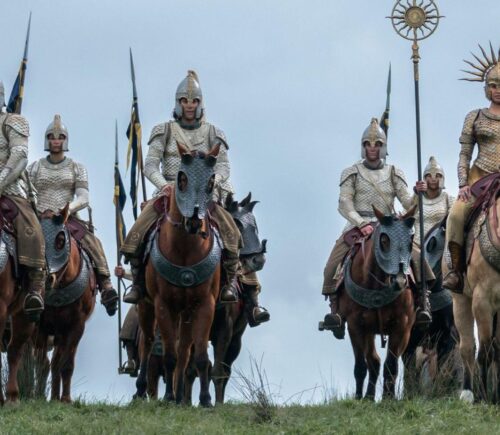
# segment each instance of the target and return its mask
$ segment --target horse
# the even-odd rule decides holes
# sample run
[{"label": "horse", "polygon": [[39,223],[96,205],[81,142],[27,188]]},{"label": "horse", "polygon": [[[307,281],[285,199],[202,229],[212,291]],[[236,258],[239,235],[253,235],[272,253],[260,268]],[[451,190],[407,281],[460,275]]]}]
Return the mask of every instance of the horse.
[{"label": "horse", "polygon": [[414,299],[409,284],[410,264],[412,248],[415,206],[402,216],[389,215],[385,216],[373,206],[378,223],[370,238],[361,240],[352,254],[346,257],[339,297],[339,311],[346,320],[355,358],[354,374],[356,382],[356,399],[362,399],[365,378],[368,370],[369,378],[365,399],[374,400],[376,384],[380,369],[380,360],[375,347],[375,334],[388,335],[388,350],[384,366],[383,398],[391,398],[395,397],[395,383],[398,372],[398,360],[407,346],[415,319]]},{"label": "horse", "polygon": [[88,255],[80,247],[68,228],[69,206],[67,205],[59,214],[47,213],[42,214],[41,225],[45,236],[47,265],[51,280],[51,286],[45,290],[45,308],[34,335],[36,374],[37,382],[35,396],[41,398],[45,398],[45,388],[49,370],[48,351],[48,336],[54,336],[54,351],[50,365],[51,375],[51,401],[59,400],[66,403],[71,403],[71,382],[74,369],[76,352],[85,329],[85,324],[94,310],[96,298],[96,278]]},{"label": "horse", "polygon": [[[248,318],[249,314],[244,305],[245,299],[245,285],[240,276],[239,284],[242,289],[243,303],[229,304],[217,304],[215,315],[211,330],[210,337],[214,352],[214,362],[211,372],[211,379],[215,386],[216,404],[224,404],[225,390],[231,374],[231,367],[241,351],[242,337],[248,324]],[[233,201],[232,195],[228,195],[225,202],[225,209],[231,214],[242,234],[244,247],[240,253],[241,275],[261,271],[264,266],[267,240],[260,241],[258,230],[253,210],[258,201],[251,201],[251,192],[241,202]],[[186,400],[190,403],[192,386],[196,375],[195,365],[189,364],[186,374],[187,379],[185,392]]]},{"label": "horse", "polygon": [[[5,389],[7,403],[17,403],[19,399],[18,373],[24,348],[32,335],[36,324],[26,316],[23,309],[23,303],[25,295],[23,288],[27,288],[27,278],[18,269],[15,233],[12,222],[18,212],[15,204],[6,197],[1,197],[0,202],[0,331],[0,337],[3,337],[9,317],[11,318],[10,329],[10,335],[7,346],[8,377]],[[0,405],[5,403],[2,381],[3,377],[0,377]]]},{"label": "horse", "polygon": [[430,229],[424,240],[424,251],[428,262],[433,271],[436,278],[431,288],[429,297],[432,313],[432,321],[427,329],[413,327],[408,345],[402,357],[405,369],[405,394],[410,393],[418,389],[420,374],[416,362],[417,348],[422,345],[424,353],[436,348],[437,364],[436,374],[440,372],[445,363],[449,362],[449,358],[457,343],[457,339],[453,313],[453,301],[450,291],[442,287],[443,274],[441,264],[445,246],[445,230],[444,221]]},{"label": "horse", "polygon": [[[177,143],[178,152],[181,156],[181,163],[174,189],[166,188],[167,199],[163,217],[150,237],[151,242],[146,263],[146,298],[138,303],[139,321],[144,337],[144,355],[149,355],[154,340],[156,323],[160,330],[164,352],[163,360],[166,380],[165,400],[183,404],[185,372],[193,345],[193,356],[200,381],[200,406],[212,407],[209,389],[209,374],[208,341],[216,304],[220,291],[221,261],[221,247],[218,234],[209,221],[207,210],[213,192],[215,181],[214,169],[220,145],[215,145],[209,153],[191,151],[183,144]],[[148,382],[148,393],[152,392]]]},{"label": "horse", "polygon": [[[475,365],[475,352],[474,323],[476,323],[479,342],[479,349],[477,357],[477,365],[479,369],[479,397],[485,401],[488,397],[488,386],[489,372],[496,367],[496,382],[493,386],[492,398],[494,402],[500,402],[500,235],[500,177],[498,172],[489,183],[485,186],[481,195],[475,194],[480,213],[473,221],[472,227],[468,233],[466,247],[468,262],[464,282],[464,289],[463,294],[453,293],[454,315],[457,328],[460,338],[460,352],[464,368],[464,374],[460,398],[465,401],[474,402],[473,378]],[[474,194],[475,188],[473,184],[472,189]]]}]

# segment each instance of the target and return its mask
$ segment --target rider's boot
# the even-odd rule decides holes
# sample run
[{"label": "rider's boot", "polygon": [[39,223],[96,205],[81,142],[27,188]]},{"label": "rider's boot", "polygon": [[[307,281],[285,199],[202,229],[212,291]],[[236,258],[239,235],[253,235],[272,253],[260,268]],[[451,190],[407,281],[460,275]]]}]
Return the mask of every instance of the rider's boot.
[{"label": "rider's boot", "polygon": [[116,313],[118,306],[118,295],[116,291],[113,286],[109,276],[103,275],[97,275],[98,284],[101,292],[101,302],[104,306],[108,315],[112,316]]},{"label": "rider's boot", "polygon": [[123,296],[123,302],[134,304],[138,303],[140,299],[144,296],[145,282],[145,270],[144,266],[142,262],[139,258],[131,258],[130,260],[131,272],[133,280],[132,286],[129,292]]},{"label": "rider's boot", "polygon": [[329,297],[331,312],[325,316],[323,324],[324,329],[333,331],[334,336],[338,339],[343,339],[345,336],[345,322],[342,317],[338,312],[338,293],[333,293],[328,295]]},{"label": "rider's boot", "polygon": [[23,309],[25,314],[31,322],[38,322],[44,309],[44,301],[43,296],[45,285],[45,280],[46,276],[44,271],[42,269],[34,268],[30,268],[28,271],[28,292],[24,300]]},{"label": "rider's boot", "polygon": [[464,270],[464,254],[462,246],[455,242],[450,241],[448,244],[448,248],[450,253],[451,261],[451,269],[446,275],[443,280],[443,287],[452,291],[456,293],[462,293],[464,284],[463,276]]},{"label": "rider's boot", "polygon": [[259,303],[258,297],[260,290],[258,285],[244,285],[244,293],[245,305],[248,322],[250,327],[254,327],[259,325],[270,320],[270,314],[265,308],[260,306]]},{"label": "rider's boot", "polygon": [[238,298],[238,290],[237,275],[239,263],[239,258],[238,254],[227,250],[223,250],[223,256],[222,265],[225,271],[226,279],[225,283],[221,290],[220,298],[221,302],[230,303],[237,302]]}]

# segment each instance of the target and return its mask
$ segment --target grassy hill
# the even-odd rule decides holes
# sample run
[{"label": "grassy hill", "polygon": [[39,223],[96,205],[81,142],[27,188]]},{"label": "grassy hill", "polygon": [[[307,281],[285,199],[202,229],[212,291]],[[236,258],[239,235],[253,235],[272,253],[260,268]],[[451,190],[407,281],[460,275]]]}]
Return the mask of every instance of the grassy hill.
[{"label": "grassy hill", "polygon": [[7,407],[0,409],[0,433],[19,434],[25,433],[48,434],[96,433],[101,434],[158,434],[162,433],[185,434],[266,434],[271,433],[304,434],[340,433],[347,434],[467,434],[500,434],[500,410],[498,406],[481,404],[468,405],[455,400],[425,400],[421,399],[372,403],[344,400],[321,406],[293,406],[269,408],[263,413],[251,405],[243,404],[230,404],[210,409],[190,408],[167,405],[161,402],[150,403],[138,402],[123,406],[104,404],[87,404],[77,401],[71,405],[41,402],[25,402],[15,408]]}]

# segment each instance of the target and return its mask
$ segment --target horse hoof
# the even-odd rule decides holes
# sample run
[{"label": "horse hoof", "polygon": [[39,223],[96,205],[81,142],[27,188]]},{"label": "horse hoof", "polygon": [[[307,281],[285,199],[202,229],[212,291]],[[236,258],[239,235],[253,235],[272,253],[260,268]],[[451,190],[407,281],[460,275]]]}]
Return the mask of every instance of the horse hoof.
[{"label": "horse hoof", "polygon": [[460,400],[464,401],[464,402],[472,404],[474,401],[474,396],[472,391],[470,390],[462,390],[462,392],[460,394]]},{"label": "horse hoof", "polygon": [[20,401],[18,400],[13,400],[15,401],[9,400],[7,400],[4,405],[6,409],[7,408],[12,408],[10,409],[18,408],[20,405]]},{"label": "horse hoof", "polygon": [[200,407],[205,408],[213,408],[213,403],[212,405],[211,401],[206,401],[208,402],[200,402]]}]

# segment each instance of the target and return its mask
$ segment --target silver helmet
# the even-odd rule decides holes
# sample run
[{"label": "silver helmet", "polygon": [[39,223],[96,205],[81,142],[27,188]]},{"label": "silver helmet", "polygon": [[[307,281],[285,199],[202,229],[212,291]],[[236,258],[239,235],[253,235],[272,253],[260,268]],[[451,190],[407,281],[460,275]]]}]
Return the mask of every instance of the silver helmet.
[{"label": "silver helmet", "polygon": [[202,118],[204,110],[202,91],[200,86],[198,77],[195,71],[189,70],[186,77],[180,83],[177,88],[175,96],[175,106],[174,113],[179,120],[182,116],[183,110],[180,101],[182,98],[186,98],[189,101],[198,100],[199,102],[196,112],[196,119],[199,120]]},{"label": "silver helmet", "polygon": [[65,139],[62,147],[64,151],[68,151],[68,144],[69,138],[68,131],[65,125],[62,123],[60,115],[56,114],[54,117],[54,119],[48,126],[45,133],[45,140],[44,151],[50,151],[50,146],[48,137],[51,133],[56,139],[61,134],[65,136]]},{"label": "silver helmet", "polygon": [[5,105],[5,92],[3,83],[0,79],[0,109],[2,109]]},{"label": "silver helmet", "polygon": [[442,175],[439,181],[439,185],[440,189],[444,189],[445,187],[444,183],[445,181],[445,175],[444,171],[442,167],[437,161],[434,156],[431,156],[428,163],[425,168],[423,174],[424,180],[427,175],[429,175],[433,178],[437,178],[437,174],[438,174]]},{"label": "silver helmet", "polygon": [[363,133],[361,140],[361,156],[364,160],[366,158],[366,154],[364,145],[367,141],[371,146],[381,141],[382,145],[380,151],[380,159],[385,159],[387,155],[387,138],[385,133],[380,126],[377,118],[372,118],[370,123]]}]

